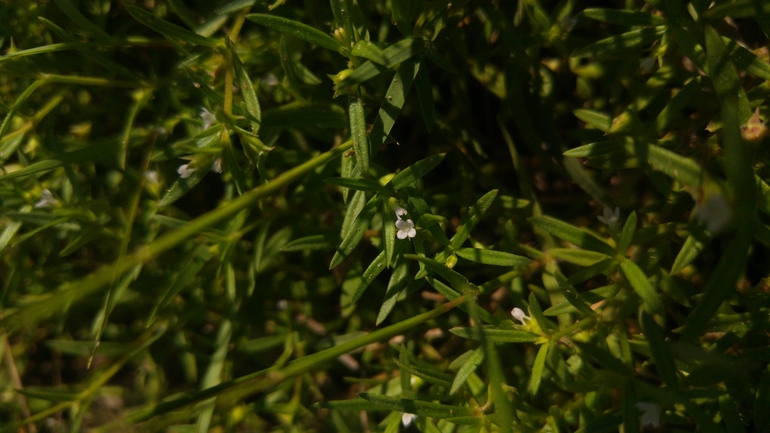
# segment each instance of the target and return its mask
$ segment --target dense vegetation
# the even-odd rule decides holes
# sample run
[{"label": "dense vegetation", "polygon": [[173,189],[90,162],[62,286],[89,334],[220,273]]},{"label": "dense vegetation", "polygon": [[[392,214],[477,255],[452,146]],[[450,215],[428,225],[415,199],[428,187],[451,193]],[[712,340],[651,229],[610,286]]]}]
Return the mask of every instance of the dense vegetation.
[{"label": "dense vegetation", "polygon": [[770,253],[770,182],[766,102],[770,97],[770,6],[762,0],[636,0],[593,2],[537,0],[307,0],[303,1],[57,0],[0,3],[0,280],[0,431],[191,432],[289,431],[558,432],[641,431],[770,432]]}]

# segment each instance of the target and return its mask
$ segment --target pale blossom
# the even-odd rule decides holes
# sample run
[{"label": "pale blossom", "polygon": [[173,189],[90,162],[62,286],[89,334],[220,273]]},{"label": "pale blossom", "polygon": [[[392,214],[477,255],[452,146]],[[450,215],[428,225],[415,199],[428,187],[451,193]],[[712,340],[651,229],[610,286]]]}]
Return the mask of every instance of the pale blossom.
[{"label": "pale blossom", "polygon": [[201,107],[201,109],[199,113],[200,117],[203,119],[204,125],[204,129],[206,129],[213,124],[216,120],[216,119],[215,115],[206,109],[205,107]]},{"label": "pale blossom", "polygon": [[148,183],[156,184],[159,183],[159,179],[157,171],[153,170],[149,170],[144,173],[144,176]]},{"label": "pale blossom", "polygon": [[398,220],[399,220],[403,219],[401,217],[407,214],[407,210],[401,207],[397,206],[394,209],[394,211]]},{"label": "pale blossom", "polygon": [[222,173],[222,162],[221,158],[217,158],[213,163],[211,169],[213,171],[217,173]]},{"label": "pale blossom", "polygon": [[724,197],[716,192],[707,197],[693,209],[692,215],[705,223],[708,231],[712,234],[718,234],[728,227],[733,217],[733,213],[730,205]]},{"label": "pale blossom", "polygon": [[620,215],[620,209],[617,207],[613,210],[605,206],[603,212],[603,216],[599,216],[597,217],[599,221],[611,227],[617,227],[619,221]]},{"label": "pale blossom", "polygon": [[190,166],[189,162],[188,164],[184,164],[179,167],[177,171],[181,178],[184,179],[189,178],[196,170],[196,168],[190,167]]},{"label": "pale blossom", "polygon": [[402,413],[402,423],[404,427],[408,427],[417,417],[417,415],[413,414],[406,413]]},{"label": "pale blossom", "polygon": [[644,402],[639,402],[635,405],[638,410],[642,412],[640,422],[642,426],[660,427],[661,407],[656,404],[652,403]]},{"label": "pale blossom", "polygon": [[36,208],[41,208],[52,207],[58,204],[59,202],[48,189],[44,189],[41,193],[41,199],[33,206]]},{"label": "pale blossom", "polygon": [[403,220],[399,218],[395,223],[396,227],[398,228],[397,237],[399,239],[414,238],[416,235],[416,231],[413,221],[410,219]]},{"label": "pale blossom", "polygon": [[517,307],[515,307],[511,312],[512,315],[515,320],[519,321],[522,325],[526,325],[528,321],[532,319],[528,316],[527,316],[523,310]]}]

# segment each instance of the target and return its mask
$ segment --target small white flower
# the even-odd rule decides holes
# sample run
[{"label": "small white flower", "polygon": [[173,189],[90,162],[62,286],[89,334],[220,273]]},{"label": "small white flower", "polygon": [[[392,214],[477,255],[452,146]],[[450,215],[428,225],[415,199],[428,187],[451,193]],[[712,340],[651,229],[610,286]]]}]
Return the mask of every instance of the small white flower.
[{"label": "small white flower", "polygon": [[36,208],[44,208],[51,207],[55,206],[59,202],[48,189],[44,189],[41,193],[41,199],[33,206]]},{"label": "small white flower", "polygon": [[398,229],[397,236],[398,239],[414,238],[416,235],[416,230],[414,227],[414,222],[410,219],[403,220],[399,218],[395,224]]},{"label": "small white flower", "polygon": [[222,173],[222,160],[221,158],[217,158],[212,165],[211,170],[217,173]]},{"label": "small white flower", "polygon": [[204,129],[206,129],[213,124],[216,120],[216,119],[215,115],[206,109],[205,107],[201,107],[201,109],[199,113],[200,117],[203,119],[204,125]]},{"label": "small white flower", "polygon": [[657,404],[645,402],[639,402],[635,405],[638,410],[642,412],[640,421],[642,426],[647,426],[658,427],[660,424],[661,408]]},{"label": "small white flower", "polygon": [[414,414],[404,413],[402,413],[402,424],[404,427],[408,427],[418,416]]},{"label": "small white flower", "polygon": [[730,205],[721,194],[711,194],[695,207],[693,211],[693,216],[705,223],[708,231],[712,234],[718,234],[728,226],[732,219],[733,214]]},{"label": "small white flower", "polygon": [[189,166],[191,164],[187,163],[189,164],[184,164],[179,167],[177,171],[181,178],[184,179],[189,178],[196,170],[196,168],[193,168]]},{"label": "small white flower", "polygon": [[528,316],[527,316],[523,310],[517,307],[515,307],[511,312],[512,315],[514,319],[519,321],[522,325],[526,325],[528,320],[529,321],[532,319]]},{"label": "small white flower", "polygon": [[647,74],[647,73],[651,72],[657,61],[657,56],[653,55],[652,55],[640,61],[640,68],[643,74]]},{"label": "small white flower", "polygon": [[149,170],[144,173],[144,176],[148,183],[156,184],[159,183],[159,179],[157,171],[153,170]]},{"label": "small white flower", "polygon": [[614,211],[608,207],[604,207],[603,216],[599,216],[597,217],[599,221],[611,227],[617,227],[620,216],[620,210],[617,206]]},{"label": "small white flower", "polygon": [[407,210],[398,206],[397,205],[394,209],[394,211],[398,220],[399,220],[403,219],[401,217],[407,214]]}]

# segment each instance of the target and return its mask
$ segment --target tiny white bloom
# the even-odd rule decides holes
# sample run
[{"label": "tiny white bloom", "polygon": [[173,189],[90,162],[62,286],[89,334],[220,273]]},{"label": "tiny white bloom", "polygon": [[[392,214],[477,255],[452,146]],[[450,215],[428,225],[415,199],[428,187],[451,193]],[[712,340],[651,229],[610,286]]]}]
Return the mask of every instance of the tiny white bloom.
[{"label": "tiny white bloom", "polygon": [[395,224],[398,229],[397,236],[398,239],[414,238],[416,235],[416,230],[414,227],[414,222],[410,219],[403,220],[399,218]]},{"label": "tiny white bloom", "polygon": [[398,206],[397,205],[394,209],[394,211],[398,220],[401,220],[401,217],[407,214],[407,210]]},{"label": "tiny white bloom", "polygon": [[222,160],[221,158],[217,158],[212,165],[211,170],[212,170],[217,173],[222,173]]},{"label": "tiny white bloom", "polygon": [[59,202],[48,189],[44,189],[41,193],[41,199],[33,206],[36,208],[42,208],[51,207],[55,206]]},{"label": "tiny white bloom", "polygon": [[526,325],[527,321],[531,320],[531,318],[525,314],[525,312],[521,309],[517,307],[515,307],[511,312],[512,315],[514,319],[519,321],[522,325]]},{"label": "tiny white bloom", "polygon": [[603,216],[598,216],[599,221],[611,227],[617,227],[620,216],[620,210],[617,206],[614,211],[608,207],[604,207]]},{"label": "tiny white bloom", "polygon": [[638,410],[642,412],[640,421],[642,426],[647,426],[658,427],[660,424],[661,408],[657,404],[645,402],[639,402],[635,405]]},{"label": "tiny white bloom", "polygon": [[206,109],[205,107],[201,107],[201,109],[199,113],[200,117],[203,119],[204,125],[204,129],[206,129],[213,124],[216,120],[216,119],[215,115]]},{"label": "tiny white bloom", "polygon": [[406,413],[402,413],[402,423],[404,427],[408,427],[417,417],[417,415],[413,414]]},{"label": "tiny white bloom", "polygon": [[657,61],[657,56],[653,55],[652,55],[640,61],[640,68],[642,72],[642,73],[646,74],[650,72],[651,72]]},{"label": "tiny white bloom", "polygon": [[144,173],[144,176],[146,180],[150,183],[155,184],[159,183],[159,179],[157,171],[153,170],[149,170]]},{"label": "tiny white bloom", "polygon": [[732,211],[730,205],[722,195],[714,193],[710,195],[693,209],[693,216],[705,223],[708,231],[712,234],[718,234],[728,226],[732,219]]},{"label": "tiny white bloom", "polygon": [[196,170],[196,168],[191,168],[189,165],[191,164],[184,164],[179,167],[177,171],[181,178],[184,179],[189,178]]}]

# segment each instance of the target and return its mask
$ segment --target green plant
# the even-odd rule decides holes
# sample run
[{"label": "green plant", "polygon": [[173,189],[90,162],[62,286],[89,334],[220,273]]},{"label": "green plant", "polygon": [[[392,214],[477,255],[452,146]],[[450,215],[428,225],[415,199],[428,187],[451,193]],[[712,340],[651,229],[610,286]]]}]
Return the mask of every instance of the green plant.
[{"label": "green plant", "polygon": [[139,431],[396,431],[402,425],[422,431],[640,431],[664,425],[672,431],[767,431],[770,427],[767,270],[770,239],[767,134],[769,8],[759,1],[626,1],[623,7],[579,9],[575,1],[307,1],[301,5],[237,0],[214,3],[161,0],[144,3],[58,0],[1,6],[0,94],[4,119],[0,128],[1,327],[0,430]]}]

